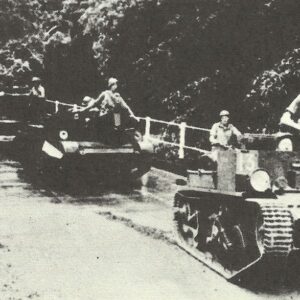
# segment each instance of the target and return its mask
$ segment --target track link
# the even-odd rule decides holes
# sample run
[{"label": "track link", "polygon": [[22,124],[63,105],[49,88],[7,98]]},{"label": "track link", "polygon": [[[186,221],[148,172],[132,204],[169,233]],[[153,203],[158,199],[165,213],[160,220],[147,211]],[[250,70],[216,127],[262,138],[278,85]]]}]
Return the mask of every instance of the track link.
[{"label": "track link", "polygon": [[286,207],[274,204],[267,204],[265,205],[260,205],[260,207],[263,219],[263,237],[264,251],[263,255],[266,257],[287,257],[291,250],[293,241],[293,220],[290,211]]}]

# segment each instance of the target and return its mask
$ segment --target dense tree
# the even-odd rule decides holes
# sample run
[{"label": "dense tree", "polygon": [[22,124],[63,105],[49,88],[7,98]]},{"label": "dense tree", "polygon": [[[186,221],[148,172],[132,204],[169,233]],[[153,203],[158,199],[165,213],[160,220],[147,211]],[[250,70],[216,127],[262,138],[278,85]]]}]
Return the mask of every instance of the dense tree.
[{"label": "dense tree", "polygon": [[299,91],[299,39],[300,27],[297,14],[300,7],[299,0],[100,0],[81,1],[77,0],[31,0],[25,2],[21,0],[3,0],[0,7],[0,23],[1,27],[0,73],[5,74],[23,74],[32,72],[45,73],[47,89],[52,98],[67,98],[71,101],[79,101],[84,94],[96,95],[105,85],[105,79],[111,76],[119,77],[121,83],[122,93],[132,104],[138,113],[169,119],[185,120],[196,125],[209,126],[217,117],[217,112],[221,109],[226,108],[232,111],[235,122],[245,130],[261,129],[267,126],[272,130],[276,129],[279,113]]},{"label": "dense tree", "polygon": [[[286,54],[299,47],[299,27],[297,19],[300,3],[294,0],[288,2],[281,0],[268,1],[254,0],[204,0],[184,1],[180,0],[142,1],[119,0],[99,2],[95,0],[84,12],[80,19],[86,33],[94,37],[94,46],[99,68],[105,74],[113,74],[123,80],[126,96],[131,98],[142,113],[164,117],[185,119],[191,122],[207,126],[214,120],[219,109],[226,108],[232,110],[238,124],[246,119],[239,113],[243,110],[248,111],[250,105],[254,113],[266,111],[259,108],[267,107],[265,103],[270,103],[272,97],[270,88],[267,97],[249,92],[254,89],[257,93],[259,79],[253,81],[257,76],[271,81],[277,65]],[[271,111],[273,117],[268,118],[269,125],[274,126],[275,110]],[[297,91],[287,94],[285,98],[291,98]],[[256,122],[257,127],[266,126]],[[254,124],[249,118],[250,126]]]},{"label": "dense tree", "polygon": [[43,62],[44,46],[43,42],[47,37],[47,32],[52,23],[58,18],[57,13],[61,8],[61,1],[57,0],[31,0],[27,1],[19,0],[2,0],[0,4],[0,44],[1,48],[0,53],[0,85],[12,84],[12,77],[17,84],[23,84],[28,83],[30,76],[34,73],[39,75],[43,75]]}]

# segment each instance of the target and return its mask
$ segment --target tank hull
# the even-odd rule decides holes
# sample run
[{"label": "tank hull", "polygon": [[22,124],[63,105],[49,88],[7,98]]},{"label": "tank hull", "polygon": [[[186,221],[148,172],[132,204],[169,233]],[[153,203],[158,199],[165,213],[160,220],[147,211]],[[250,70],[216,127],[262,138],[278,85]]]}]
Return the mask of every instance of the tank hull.
[{"label": "tank hull", "polygon": [[[105,140],[95,138],[86,140],[72,139],[60,139],[61,128],[56,128],[39,125],[39,126],[27,124],[14,140],[11,147],[12,151],[17,159],[21,161],[27,170],[34,174],[62,183],[67,181],[80,182],[104,182],[126,182],[137,179],[150,170],[152,156],[151,147],[147,150],[141,143],[132,141],[129,136],[121,143],[114,143],[110,144]],[[122,134],[117,131],[117,138]]]},{"label": "tank hull", "polygon": [[43,155],[42,162],[43,166],[39,167],[41,172],[46,176],[51,176],[52,172],[51,170],[58,170],[64,179],[65,178],[77,177],[87,182],[92,181],[117,183],[124,182],[128,182],[139,178],[149,171],[151,166],[150,158],[146,156],[141,157],[138,153],[114,153],[114,150],[123,150],[121,149],[110,149],[112,153],[102,153],[100,152],[85,154],[74,153],[66,155],[59,161],[54,158]]}]

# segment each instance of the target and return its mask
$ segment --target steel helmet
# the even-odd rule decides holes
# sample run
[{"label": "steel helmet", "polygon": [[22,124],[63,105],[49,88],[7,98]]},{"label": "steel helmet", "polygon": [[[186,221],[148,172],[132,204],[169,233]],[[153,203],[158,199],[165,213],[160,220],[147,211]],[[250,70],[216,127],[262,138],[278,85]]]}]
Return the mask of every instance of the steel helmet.
[{"label": "steel helmet", "polygon": [[92,100],[92,98],[88,96],[85,96],[82,101],[84,102],[88,102]]},{"label": "steel helmet", "polygon": [[32,82],[39,82],[42,80],[38,77],[33,77],[32,80]]},{"label": "steel helmet", "polygon": [[222,110],[219,115],[220,115],[220,117],[224,116],[228,116],[231,114],[226,110]]},{"label": "steel helmet", "polygon": [[109,78],[108,83],[108,87],[110,87],[118,82],[119,81],[115,78]]}]

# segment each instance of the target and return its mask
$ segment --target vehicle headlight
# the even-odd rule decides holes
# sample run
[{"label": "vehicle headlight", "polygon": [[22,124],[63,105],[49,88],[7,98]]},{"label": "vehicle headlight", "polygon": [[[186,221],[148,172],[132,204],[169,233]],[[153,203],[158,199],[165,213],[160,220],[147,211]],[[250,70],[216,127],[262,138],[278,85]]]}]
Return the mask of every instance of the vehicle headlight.
[{"label": "vehicle headlight", "polygon": [[61,130],[59,133],[59,135],[60,139],[65,140],[69,139],[68,138],[68,132],[65,130]]},{"label": "vehicle headlight", "polygon": [[281,139],[278,143],[277,147],[277,151],[293,151],[293,143],[291,139],[289,138],[285,138]]},{"label": "vehicle headlight", "polygon": [[271,180],[269,175],[267,171],[262,169],[257,169],[251,174],[250,179],[250,183],[253,189],[258,192],[264,192],[271,188]]}]

